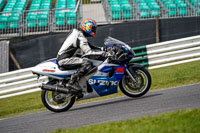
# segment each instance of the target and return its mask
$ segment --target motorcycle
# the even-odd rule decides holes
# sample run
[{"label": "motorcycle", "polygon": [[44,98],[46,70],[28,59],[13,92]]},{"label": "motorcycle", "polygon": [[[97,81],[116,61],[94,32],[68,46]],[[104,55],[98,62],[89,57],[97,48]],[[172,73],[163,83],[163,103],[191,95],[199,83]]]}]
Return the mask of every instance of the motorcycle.
[{"label": "motorcycle", "polygon": [[151,77],[148,71],[144,67],[139,64],[135,63],[129,63],[134,56],[134,52],[131,47],[123,42],[108,36],[104,43],[105,45],[104,50],[107,54],[103,56],[90,54],[82,55],[82,58],[86,58],[90,60],[93,64],[93,68],[81,78],[78,82],[79,85],[82,89],[82,95],[74,95],[66,85],[70,78],[73,73],[76,72],[76,68],[64,68],[59,66],[56,58],[45,61],[37,65],[32,69],[32,73],[41,76],[49,76],[49,81],[41,85],[42,92],[41,93],[41,98],[43,103],[45,107],[51,111],[56,112],[60,112],[69,110],[72,107],[76,100],[81,100],[103,96],[113,94],[118,92],[118,86],[125,95],[132,97],[138,97],[142,96],[148,92],[151,86]]}]

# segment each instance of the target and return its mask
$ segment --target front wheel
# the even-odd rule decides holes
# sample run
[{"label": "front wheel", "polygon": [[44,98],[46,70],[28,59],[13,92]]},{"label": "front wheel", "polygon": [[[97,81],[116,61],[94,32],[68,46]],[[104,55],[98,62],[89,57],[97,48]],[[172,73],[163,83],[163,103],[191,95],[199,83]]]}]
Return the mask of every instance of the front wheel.
[{"label": "front wheel", "polygon": [[137,67],[139,68],[134,68],[134,70],[132,70],[133,74],[134,75],[132,75],[135,80],[136,81],[133,81],[129,74],[128,75],[127,71],[120,82],[119,86],[121,91],[126,95],[130,97],[138,97],[142,96],[148,92],[151,86],[151,77],[149,73],[146,69],[142,67]]}]

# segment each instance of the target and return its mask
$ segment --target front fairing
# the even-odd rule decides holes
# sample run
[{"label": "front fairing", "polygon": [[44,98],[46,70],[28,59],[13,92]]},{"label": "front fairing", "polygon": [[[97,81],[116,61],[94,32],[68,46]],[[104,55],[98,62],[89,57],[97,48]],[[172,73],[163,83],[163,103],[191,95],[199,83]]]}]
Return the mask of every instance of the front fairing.
[{"label": "front fairing", "polygon": [[130,57],[133,57],[135,54],[131,47],[127,44],[121,41],[111,37],[108,37],[106,38],[104,43],[105,47],[111,47],[116,46],[120,48],[122,48],[127,52]]},{"label": "front fairing", "polygon": [[111,37],[107,37],[109,38],[105,39],[105,43],[104,41],[106,52],[111,53],[111,58],[110,58],[112,63],[119,64],[126,64],[133,58],[135,54],[133,50],[132,50],[130,46],[121,41],[118,40]]}]

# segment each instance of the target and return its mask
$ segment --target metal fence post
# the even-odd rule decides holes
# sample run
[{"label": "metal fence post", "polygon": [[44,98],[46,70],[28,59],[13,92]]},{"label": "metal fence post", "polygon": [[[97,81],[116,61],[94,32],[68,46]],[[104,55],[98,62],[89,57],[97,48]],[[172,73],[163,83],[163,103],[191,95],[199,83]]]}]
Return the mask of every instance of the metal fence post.
[{"label": "metal fence post", "polygon": [[53,23],[52,10],[49,10],[50,13],[48,14],[50,14],[48,20],[49,26],[48,24],[49,30],[49,32],[52,32],[53,30],[53,24],[51,23]]},{"label": "metal fence post", "polygon": [[79,10],[80,16],[78,22],[78,23],[82,23],[81,22],[83,19],[83,4],[82,0],[80,0],[80,6]]},{"label": "metal fence post", "polygon": [[0,41],[0,73],[8,72],[9,70],[9,41]]},{"label": "metal fence post", "polygon": [[23,15],[24,17],[23,13],[24,15],[24,11],[21,15],[20,13],[20,17],[19,21],[20,19],[19,26],[19,36],[23,37],[21,36],[25,35],[23,34],[24,28],[24,19]]},{"label": "metal fence post", "polygon": [[156,43],[159,43],[160,42],[160,38],[159,33],[160,35],[159,30],[159,16],[157,14],[156,19]]}]

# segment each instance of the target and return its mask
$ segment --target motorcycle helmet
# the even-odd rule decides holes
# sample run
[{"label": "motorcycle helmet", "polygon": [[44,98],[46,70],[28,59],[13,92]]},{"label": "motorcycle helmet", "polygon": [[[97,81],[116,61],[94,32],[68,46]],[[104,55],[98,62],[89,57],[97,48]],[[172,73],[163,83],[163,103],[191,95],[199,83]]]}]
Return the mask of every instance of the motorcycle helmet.
[{"label": "motorcycle helmet", "polygon": [[84,31],[86,35],[91,36],[95,36],[96,32],[96,28],[97,26],[95,21],[91,19],[86,19],[84,20],[83,20],[80,27],[82,31]]}]

